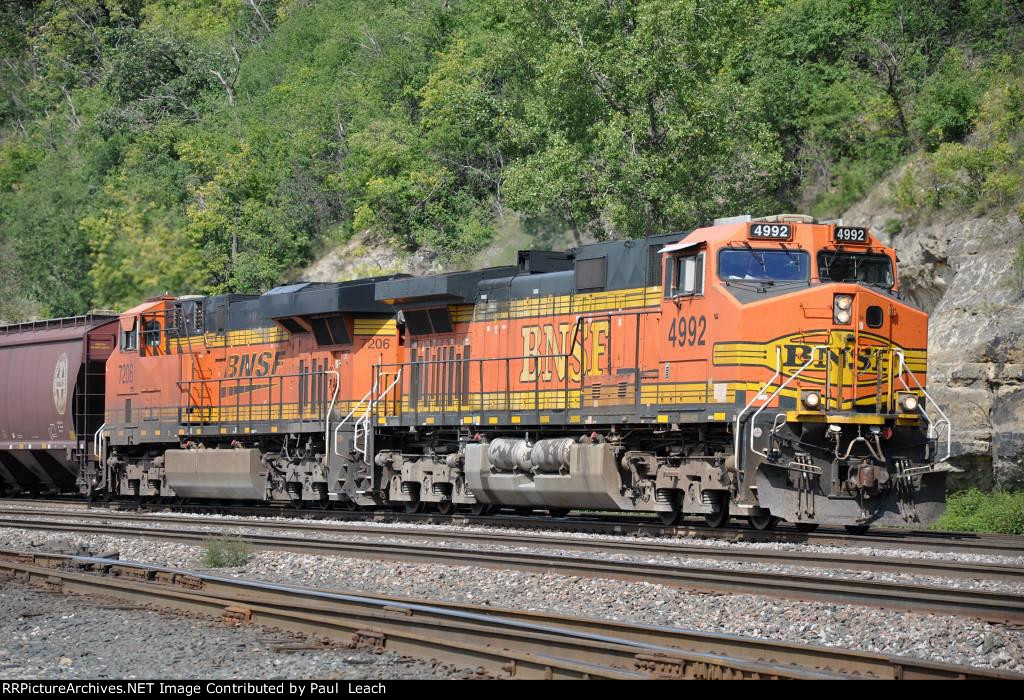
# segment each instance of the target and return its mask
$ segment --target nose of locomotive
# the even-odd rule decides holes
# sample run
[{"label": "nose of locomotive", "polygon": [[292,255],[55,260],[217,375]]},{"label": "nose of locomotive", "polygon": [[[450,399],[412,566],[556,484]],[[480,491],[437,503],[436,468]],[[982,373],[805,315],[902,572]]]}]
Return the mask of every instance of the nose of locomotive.
[{"label": "nose of locomotive", "polygon": [[924,373],[924,348],[915,348],[912,338],[927,336],[926,317],[883,291],[854,284],[829,285],[832,313],[831,322],[821,335],[814,362],[799,379],[798,411],[818,413],[847,412],[889,414],[900,411],[898,405],[903,393],[913,392],[910,373]]}]

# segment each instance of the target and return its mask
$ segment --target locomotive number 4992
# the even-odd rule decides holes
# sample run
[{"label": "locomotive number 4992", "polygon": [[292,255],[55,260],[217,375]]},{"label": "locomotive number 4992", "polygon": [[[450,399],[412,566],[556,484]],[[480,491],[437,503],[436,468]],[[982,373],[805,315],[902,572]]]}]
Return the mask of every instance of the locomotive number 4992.
[{"label": "locomotive number 4992", "polygon": [[834,229],[833,237],[836,242],[859,243],[868,243],[868,229],[861,227],[847,227],[839,226]]},{"label": "locomotive number 4992", "polygon": [[678,347],[695,346],[702,346],[706,344],[704,338],[707,327],[706,316],[683,316],[672,321],[669,328],[668,339],[669,343]]},{"label": "locomotive number 4992", "polygon": [[758,223],[756,224],[751,224],[749,230],[749,238],[753,239],[774,240],[789,240],[792,236],[792,227],[788,224],[778,224]]}]

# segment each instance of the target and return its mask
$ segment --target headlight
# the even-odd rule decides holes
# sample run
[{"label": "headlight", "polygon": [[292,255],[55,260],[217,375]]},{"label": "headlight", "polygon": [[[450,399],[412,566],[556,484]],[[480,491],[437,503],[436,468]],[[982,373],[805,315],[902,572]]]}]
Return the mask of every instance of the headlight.
[{"label": "headlight", "polygon": [[849,323],[851,319],[852,295],[835,295],[834,300],[834,323],[844,325]]},{"label": "headlight", "polygon": [[907,413],[911,413],[917,411],[919,406],[919,400],[916,395],[908,393],[902,393],[898,395],[898,405],[902,412]]},{"label": "headlight", "polygon": [[821,407],[821,395],[816,391],[801,391],[801,399],[803,403],[807,408],[816,410]]}]

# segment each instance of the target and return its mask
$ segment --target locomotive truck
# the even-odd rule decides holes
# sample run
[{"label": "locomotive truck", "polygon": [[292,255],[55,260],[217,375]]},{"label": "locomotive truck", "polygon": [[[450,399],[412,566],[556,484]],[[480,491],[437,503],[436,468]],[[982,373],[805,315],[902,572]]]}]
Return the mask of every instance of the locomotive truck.
[{"label": "locomotive truck", "polygon": [[[783,519],[806,531],[826,523],[862,532],[872,525],[925,525],[942,514],[951,442],[951,423],[927,391],[927,315],[901,298],[896,256],[867,229],[798,215],[729,218],[692,231],[584,245],[569,251],[521,251],[515,265],[426,276],[395,275],[347,282],[289,284],[260,295],[158,296],[112,318],[69,320],[85,350],[52,368],[54,399],[60,383],[70,400],[60,462],[88,496],[284,503],[292,506],[488,512],[504,508],[562,516],[570,510],[656,512],[667,525],[691,514],[718,528],[736,515],[765,530]],[[0,475],[10,489],[39,489],[12,461],[36,474],[44,448],[18,430],[17,392],[7,391]],[[37,356],[38,371],[22,384],[48,397],[51,353]],[[44,331],[14,327],[0,331],[0,357],[14,374],[6,341]],[[103,361],[102,412],[97,409],[94,368]],[[101,335],[112,338],[109,350],[90,344]]]}]

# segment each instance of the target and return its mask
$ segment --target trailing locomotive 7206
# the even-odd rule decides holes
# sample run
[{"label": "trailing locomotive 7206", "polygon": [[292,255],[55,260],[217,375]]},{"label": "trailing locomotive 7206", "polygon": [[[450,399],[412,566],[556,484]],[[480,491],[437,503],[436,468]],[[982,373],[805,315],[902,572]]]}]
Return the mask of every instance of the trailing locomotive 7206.
[{"label": "trailing locomotive 7206", "polygon": [[503,507],[560,514],[572,509],[657,512],[667,524],[694,513],[718,527],[735,514],[764,529],[783,519],[809,530],[821,523],[864,529],[872,524],[929,524],[943,511],[951,425],[925,391],[927,315],[900,300],[895,255],[865,229],[785,215],[762,219],[738,218],[689,232],[582,246],[570,252],[524,251],[514,266],[423,277],[398,276],[332,284],[294,284],[261,295],[153,299],[119,316],[118,343],[106,364],[105,424],[96,432],[78,479],[85,492],[159,498],[278,501],[301,505],[487,511]]}]

